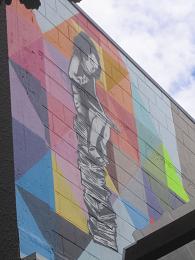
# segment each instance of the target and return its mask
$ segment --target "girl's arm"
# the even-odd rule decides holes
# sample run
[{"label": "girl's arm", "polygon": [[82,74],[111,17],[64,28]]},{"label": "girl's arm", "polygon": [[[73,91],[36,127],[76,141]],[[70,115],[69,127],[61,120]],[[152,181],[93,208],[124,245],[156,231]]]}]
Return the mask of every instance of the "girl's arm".
[{"label": "girl's arm", "polygon": [[71,79],[77,82],[78,83],[79,83],[76,75],[78,71],[80,61],[78,57],[79,56],[74,55],[73,56],[70,63],[69,68],[69,75],[70,79]]},{"label": "girl's arm", "polygon": [[70,79],[74,80],[74,81],[80,85],[86,84],[87,83],[89,79],[84,75],[82,76],[78,76],[77,74],[80,62],[79,57],[77,55],[73,55],[73,56],[70,63],[69,70],[69,75]]}]

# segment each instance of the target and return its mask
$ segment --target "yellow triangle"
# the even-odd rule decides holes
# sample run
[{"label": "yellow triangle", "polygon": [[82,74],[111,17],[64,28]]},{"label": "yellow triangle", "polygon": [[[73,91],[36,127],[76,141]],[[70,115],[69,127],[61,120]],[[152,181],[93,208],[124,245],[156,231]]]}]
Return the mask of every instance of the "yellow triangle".
[{"label": "yellow triangle", "polygon": [[61,169],[60,171],[58,166],[57,168],[57,162],[54,154],[52,154],[52,159],[53,173],[54,183],[55,203],[56,213],[60,215],[63,218],[67,220],[84,232],[89,233],[87,222],[87,217],[85,213],[75,198],[75,196],[72,190],[71,184],[63,175],[63,173]]},{"label": "yellow triangle", "polygon": [[116,193],[118,196],[118,192],[110,176],[109,175],[107,170],[105,168],[105,177],[106,185],[110,190],[111,191],[114,193]]}]

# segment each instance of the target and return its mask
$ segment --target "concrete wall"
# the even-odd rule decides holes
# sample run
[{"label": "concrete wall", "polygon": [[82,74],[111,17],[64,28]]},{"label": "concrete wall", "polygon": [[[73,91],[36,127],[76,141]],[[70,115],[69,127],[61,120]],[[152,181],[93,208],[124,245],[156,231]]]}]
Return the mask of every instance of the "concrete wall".
[{"label": "concrete wall", "polygon": [[17,212],[21,257],[36,252],[45,259],[122,259],[123,248],[134,242],[133,232],[146,227],[158,220],[164,212],[170,212],[188,202],[195,194],[195,176],[193,171],[195,162],[195,124],[102,33],[77,9],[66,0],[42,0],[38,11],[29,11],[16,0],[7,9],[8,43],[11,92],[15,174]]},{"label": "concrete wall", "polygon": [[192,260],[194,259],[195,251],[194,252],[195,246],[195,241],[191,241],[193,242],[189,243],[182,247],[161,258],[159,259],[162,260],[174,260],[176,259],[181,260],[185,259],[188,260]]},{"label": "concrete wall", "polygon": [[0,109],[3,113],[0,113],[0,145],[1,149],[0,156],[0,219],[0,253],[1,259],[19,259],[19,239],[17,229],[16,202],[15,197],[15,187],[14,168],[12,132],[12,117],[11,110],[10,89],[8,57],[7,35],[6,18],[6,9],[4,4],[0,4],[0,36],[1,34],[0,48]]}]

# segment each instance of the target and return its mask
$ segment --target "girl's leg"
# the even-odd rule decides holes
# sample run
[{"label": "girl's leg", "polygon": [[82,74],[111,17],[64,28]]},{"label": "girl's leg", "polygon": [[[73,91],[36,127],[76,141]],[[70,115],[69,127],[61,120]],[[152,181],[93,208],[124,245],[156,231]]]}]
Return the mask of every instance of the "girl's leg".
[{"label": "girl's leg", "polygon": [[107,151],[106,147],[107,143],[110,138],[110,125],[106,123],[105,127],[104,127],[102,132],[103,136],[103,138],[102,138],[100,143],[102,151],[102,152],[105,156],[107,155]]},{"label": "girl's leg", "polygon": [[105,123],[97,116],[95,116],[92,121],[91,126],[89,132],[89,152],[91,156],[92,156],[100,162],[103,163],[103,160],[97,150],[97,141],[101,133]]},{"label": "girl's leg", "polygon": [[79,92],[75,86],[73,86],[73,95],[74,103],[77,113],[74,123],[74,129],[76,130],[77,136],[79,143],[79,148],[88,153],[88,127],[87,123],[88,119],[88,109],[83,105],[81,96]]}]

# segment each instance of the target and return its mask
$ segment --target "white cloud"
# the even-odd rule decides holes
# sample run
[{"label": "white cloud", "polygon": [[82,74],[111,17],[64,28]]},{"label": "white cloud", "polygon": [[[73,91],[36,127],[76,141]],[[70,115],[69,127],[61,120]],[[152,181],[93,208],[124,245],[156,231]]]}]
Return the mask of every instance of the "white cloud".
[{"label": "white cloud", "polygon": [[195,82],[190,75],[195,69],[195,17],[194,13],[195,7],[195,0],[163,0],[159,1],[153,0],[101,0],[83,0],[79,5],[134,59],[140,65],[166,90],[195,118],[195,103],[193,99],[195,96]]},{"label": "white cloud", "polygon": [[194,102],[195,96],[195,79],[190,85],[188,88],[185,88],[175,94],[175,99],[179,102],[177,103],[182,104],[183,108],[185,108],[186,111],[188,111],[188,113],[194,117],[195,117],[195,106]]}]

